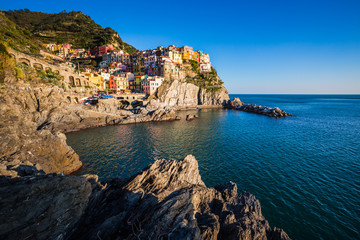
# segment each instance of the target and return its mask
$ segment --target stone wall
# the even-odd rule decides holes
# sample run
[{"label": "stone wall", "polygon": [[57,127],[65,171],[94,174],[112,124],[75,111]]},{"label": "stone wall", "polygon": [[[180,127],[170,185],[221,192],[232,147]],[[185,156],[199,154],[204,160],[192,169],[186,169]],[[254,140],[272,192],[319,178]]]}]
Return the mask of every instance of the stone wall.
[{"label": "stone wall", "polygon": [[[74,86],[72,85],[78,86],[83,86],[83,87],[87,86],[91,88],[97,87],[90,81],[76,73],[74,69],[64,63],[55,65],[56,64],[51,64],[43,59],[33,56],[29,54],[26,54],[10,49],[9,52],[15,59],[17,62],[26,64],[31,67],[43,70],[50,70],[57,73],[63,77],[63,81],[67,87],[67,85]],[[78,90],[82,90],[81,87],[78,87]]]}]

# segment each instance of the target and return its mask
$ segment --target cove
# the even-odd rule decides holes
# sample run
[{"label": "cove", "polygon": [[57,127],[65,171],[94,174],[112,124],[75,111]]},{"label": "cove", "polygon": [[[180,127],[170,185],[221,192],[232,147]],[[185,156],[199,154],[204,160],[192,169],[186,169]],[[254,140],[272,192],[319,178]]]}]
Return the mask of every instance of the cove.
[{"label": "cove", "polygon": [[[353,239],[359,237],[360,215],[359,201],[360,197],[360,161],[359,156],[360,130],[360,95],[232,95],[245,102],[280,107],[294,116],[283,119],[275,119],[255,114],[229,110],[217,110],[205,109],[201,111],[179,112],[183,120],[171,122],[158,122],[102,127],[67,134],[67,142],[79,155],[84,166],[77,174],[98,174],[101,180],[116,177],[128,177],[150,164],[156,159],[181,159],[190,153],[198,159],[201,177],[207,186],[212,187],[218,183],[230,181],[237,183],[240,192],[245,191],[252,193],[260,200],[263,214],[272,225],[283,228],[292,239]],[[199,120],[185,121],[185,114],[194,113],[199,114]]]}]

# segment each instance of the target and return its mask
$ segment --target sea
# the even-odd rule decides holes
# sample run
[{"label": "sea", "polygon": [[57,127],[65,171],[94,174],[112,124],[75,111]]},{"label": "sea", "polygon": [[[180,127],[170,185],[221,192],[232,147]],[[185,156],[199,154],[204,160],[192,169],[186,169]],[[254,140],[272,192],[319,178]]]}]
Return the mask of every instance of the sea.
[{"label": "sea", "polygon": [[[269,222],[271,227],[283,228],[292,239],[360,239],[360,95],[263,95],[231,94],[231,98],[238,97],[245,103],[276,107],[291,113],[292,117],[276,119],[261,115],[239,111],[219,109],[204,109],[200,111],[190,111],[178,113],[183,117],[181,121],[143,123],[95,128],[67,134],[67,142],[79,155],[84,167],[76,174],[97,174],[101,180],[119,176],[128,177],[140,171],[157,159],[181,159],[191,153],[198,160],[201,177],[208,187],[231,181],[236,183],[240,192],[250,192],[260,200],[262,213]],[[189,113],[198,114],[199,118],[192,121],[185,121],[184,117]]]}]

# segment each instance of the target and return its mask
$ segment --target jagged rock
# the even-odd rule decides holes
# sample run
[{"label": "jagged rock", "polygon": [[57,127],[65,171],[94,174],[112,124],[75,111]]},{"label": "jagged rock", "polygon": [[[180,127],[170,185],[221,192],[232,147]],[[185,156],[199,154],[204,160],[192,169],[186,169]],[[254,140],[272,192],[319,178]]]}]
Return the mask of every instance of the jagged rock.
[{"label": "jagged rock", "polygon": [[170,109],[161,108],[152,112],[150,116],[151,116],[150,121],[161,121],[176,120],[176,112],[174,110]]},{"label": "jagged rock", "polygon": [[207,188],[201,179],[198,169],[198,164],[195,158],[189,154],[183,161],[167,160],[159,160],[128,180],[116,179],[105,182],[108,187],[103,190],[104,187],[100,187],[91,194],[89,205],[76,230],[69,239],[212,239],[289,239],[285,232],[273,231],[261,213],[260,203],[254,196],[249,193],[238,194],[236,184],[230,183],[223,185],[218,185],[214,188]]},{"label": "jagged rock", "polygon": [[214,188],[207,188],[201,179],[198,168],[198,163],[194,157],[190,155],[180,161],[172,160],[158,160],[134,176],[127,179],[115,178],[101,183],[97,182],[97,176],[66,176],[54,175],[38,176],[10,179],[0,176],[0,204],[2,211],[0,218],[0,239],[7,239],[117,239],[290,239],[282,229],[271,229],[268,223],[262,215],[259,201],[249,193],[238,194],[236,184],[231,182],[223,185],[218,185]]},{"label": "jagged rock", "polygon": [[230,104],[232,108],[237,108],[244,105],[244,103],[238,98],[234,98],[231,102],[230,100]]},{"label": "jagged rock", "polygon": [[43,129],[48,123],[49,116],[61,109],[67,104],[62,103],[64,98],[55,88],[28,91],[18,90],[4,90],[0,96],[0,111],[2,118],[0,125],[0,157],[2,160],[2,164],[9,166],[13,160],[21,160],[24,164],[27,160],[33,164],[39,163],[45,172],[62,172],[67,173],[80,168],[82,164],[79,160],[78,156],[66,143],[66,137],[62,134]]},{"label": "jagged rock", "polygon": [[281,110],[277,107],[272,108],[265,106],[266,107],[260,106],[255,105],[257,104],[244,104],[239,98],[235,98],[231,101],[228,101],[225,107],[231,109],[238,110],[260,114],[275,118],[279,118],[289,116],[291,116],[291,114],[284,112],[286,111]]},{"label": "jagged rock", "polygon": [[103,113],[119,114],[119,116],[122,112],[123,111],[119,111],[119,101],[113,98],[109,98],[111,99],[99,99],[97,104],[93,106],[89,105],[85,106],[83,105],[84,108],[87,108],[91,110],[97,111]]},{"label": "jagged rock", "polygon": [[9,83],[15,83],[19,81],[9,69],[7,69],[1,73],[3,73],[4,74],[0,74],[0,82]]}]

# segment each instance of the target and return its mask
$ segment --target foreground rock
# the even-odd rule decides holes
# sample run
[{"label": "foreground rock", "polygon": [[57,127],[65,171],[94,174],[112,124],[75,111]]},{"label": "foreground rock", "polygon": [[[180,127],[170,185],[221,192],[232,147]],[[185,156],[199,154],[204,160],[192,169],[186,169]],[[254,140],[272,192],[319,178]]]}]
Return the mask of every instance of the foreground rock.
[{"label": "foreground rock", "polygon": [[64,239],[67,234],[72,231],[82,215],[88,203],[90,194],[92,193],[91,185],[88,179],[84,177],[47,175],[48,176],[27,177],[11,179],[0,177],[0,204],[1,208],[0,221],[0,239]]},{"label": "foreground rock", "polygon": [[283,117],[292,116],[291,114],[279,109],[278,107],[273,107],[273,108],[265,106],[266,107],[250,104],[246,104],[242,102],[239,98],[234,98],[233,100],[228,102],[226,106],[226,108],[243,111],[248,112],[250,112],[264,115],[275,118],[279,118]]},{"label": "foreground rock", "polygon": [[284,231],[276,228],[271,229],[267,221],[262,215],[259,201],[249,193],[237,194],[237,185],[231,182],[211,188],[207,188],[199,175],[198,164],[194,157],[190,155],[181,161],[169,160],[158,160],[141,172],[128,179],[121,179],[117,178],[100,183],[96,181],[96,177],[74,176],[42,176],[11,179],[0,179],[0,205],[4,211],[0,216],[0,239],[6,239],[153,239],[290,239]]}]

